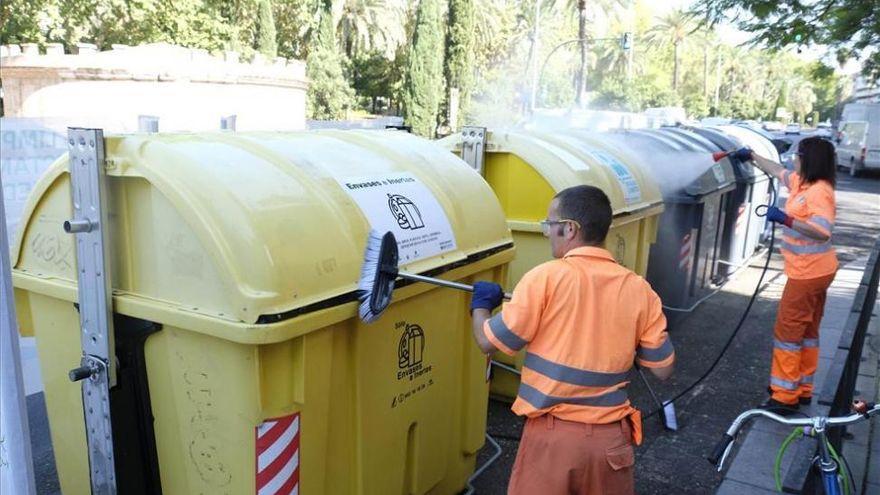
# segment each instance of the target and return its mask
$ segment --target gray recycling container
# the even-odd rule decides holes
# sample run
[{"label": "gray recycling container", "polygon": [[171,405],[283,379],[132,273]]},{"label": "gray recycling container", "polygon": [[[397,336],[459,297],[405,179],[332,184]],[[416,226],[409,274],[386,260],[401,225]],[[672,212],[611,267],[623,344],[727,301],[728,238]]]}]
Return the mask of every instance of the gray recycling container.
[{"label": "gray recycling container", "polygon": [[[735,175],[729,163],[714,163],[711,156],[712,151],[694,140],[679,133],[657,130],[626,130],[606,133],[608,140],[631,151],[644,161],[644,167],[653,173],[664,197],[665,210],[660,218],[657,241],[651,250],[646,277],[667,308],[687,309],[709,291],[712,279],[716,277],[717,260],[720,253],[719,239],[725,220],[725,205],[727,193],[735,189]],[[679,312],[667,312],[672,325]]]},{"label": "gray recycling container", "polygon": [[[751,161],[745,162],[729,156],[736,178],[736,188],[730,194],[726,209],[725,230],[730,235],[722,242],[718,273],[720,278],[725,278],[738,268],[746,264],[759,246],[761,233],[765,223],[764,218],[757,215],[756,207],[767,200],[769,188],[768,177],[753,166]],[[704,137],[716,145],[719,150],[726,151],[742,147],[743,143],[737,138],[715,128],[694,127],[687,129]]]}]

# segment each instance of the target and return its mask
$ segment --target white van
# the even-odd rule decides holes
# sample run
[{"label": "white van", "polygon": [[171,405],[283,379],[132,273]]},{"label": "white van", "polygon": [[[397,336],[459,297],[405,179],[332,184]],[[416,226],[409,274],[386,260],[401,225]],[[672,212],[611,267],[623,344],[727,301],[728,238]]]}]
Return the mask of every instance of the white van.
[{"label": "white van", "polygon": [[838,127],[837,146],[836,150],[838,167],[847,168],[852,176],[857,175],[861,170],[870,169],[880,169],[880,103],[870,104],[853,103],[845,105],[842,117]]}]

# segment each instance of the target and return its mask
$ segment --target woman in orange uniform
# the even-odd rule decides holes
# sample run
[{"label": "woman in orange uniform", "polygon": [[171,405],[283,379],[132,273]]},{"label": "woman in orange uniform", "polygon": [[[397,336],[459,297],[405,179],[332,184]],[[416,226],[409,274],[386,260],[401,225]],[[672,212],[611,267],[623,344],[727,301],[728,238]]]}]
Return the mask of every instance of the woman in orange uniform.
[{"label": "woman in orange uniform", "polygon": [[747,149],[737,150],[736,155],[743,159],[751,158],[757,167],[778,179],[790,192],[784,210],[772,206],[768,208],[767,219],[783,225],[781,249],[784,260],[784,271],[788,278],[781,299],[774,330],[774,342],[770,381],[771,398],[763,406],[789,413],[796,411],[800,405],[810,405],[813,392],[813,380],[817,366],[819,353],[819,328],[823,312],[827,290],[834,277],[839,264],[832,243],[832,232],[835,220],[835,152],[832,143],[817,137],[810,137],[800,141],[795,159],[795,171],[787,170],[780,165]]}]

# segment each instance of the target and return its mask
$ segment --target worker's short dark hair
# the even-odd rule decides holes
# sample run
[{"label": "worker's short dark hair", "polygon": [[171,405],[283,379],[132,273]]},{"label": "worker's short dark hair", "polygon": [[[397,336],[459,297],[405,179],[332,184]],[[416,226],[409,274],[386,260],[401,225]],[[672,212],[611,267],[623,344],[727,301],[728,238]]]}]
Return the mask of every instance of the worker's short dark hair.
[{"label": "worker's short dark hair", "polygon": [[555,197],[558,201],[558,207],[561,218],[573,220],[579,223],[582,240],[589,245],[603,246],[612,221],[612,211],[609,198],[602,190],[596,187],[587,185],[580,185],[567,188],[559,192]]},{"label": "worker's short dark hair", "polygon": [[798,152],[800,163],[800,176],[805,183],[813,183],[819,180],[827,180],[833,187],[836,183],[836,156],[834,146],[830,141],[817,137],[809,137],[800,141],[798,145]]}]

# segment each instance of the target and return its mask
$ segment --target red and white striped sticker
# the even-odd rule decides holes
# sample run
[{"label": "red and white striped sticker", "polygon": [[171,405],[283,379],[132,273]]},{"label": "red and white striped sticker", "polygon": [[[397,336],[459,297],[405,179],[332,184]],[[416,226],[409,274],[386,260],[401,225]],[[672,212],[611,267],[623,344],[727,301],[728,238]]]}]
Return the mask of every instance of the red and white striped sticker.
[{"label": "red and white striped sticker", "polygon": [[691,232],[682,237],[679,258],[679,269],[686,269],[690,267],[691,261],[692,241],[692,237]]},{"label": "red and white striped sticker", "polygon": [[296,413],[289,416],[267,420],[255,428],[256,462],[256,495],[298,495],[299,489],[300,414]]}]

